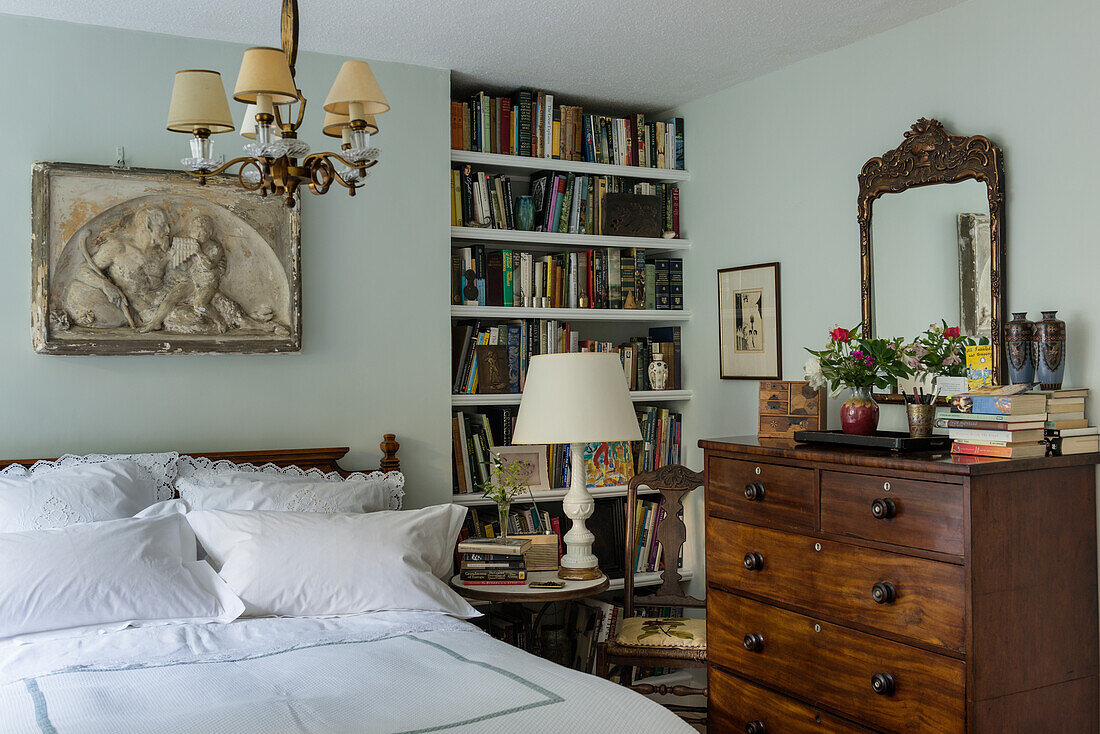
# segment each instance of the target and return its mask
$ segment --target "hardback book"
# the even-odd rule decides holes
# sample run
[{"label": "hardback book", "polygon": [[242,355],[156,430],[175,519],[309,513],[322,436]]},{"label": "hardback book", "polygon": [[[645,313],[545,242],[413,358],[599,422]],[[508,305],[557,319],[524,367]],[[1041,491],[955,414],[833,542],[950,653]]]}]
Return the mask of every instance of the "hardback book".
[{"label": "hardback book", "polygon": [[1082,435],[1080,436],[1060,436],[1049,439],[1053,455],[1068,455],[1084,453],[1092,453],[1100,451],[1100,435]]},{"label": "hardback book", "polygon": [[475,355],[477,375],[477,392],[484,394],[503,394],[511,392],[509,374],[508,346],[499,344],[475,346]]},{"label": "hardback book", "polygon": [[531,547],[531,539],[523,538],[507,537],[505,538],[472,538],[459,543],[457,549],[461,553],[486,553],[490,554],[520,556]]},{"label": "hardback book", "polygon": [[465,580],[479,580],[483,581],[492,580],[526,580],[527,576],[527,571],[518,569],[486,569],[482,570],[468,569],[464,569],[460,571],[461,578]]},{"label": "hardback book", "polygon": [[951,405],[954,412],[959,413],[1013,415],[1030,415],[1045,412],[1046,402],[1045,396],[1037,394],[1002,395],[968,393],[962,395],[954,396],[951,400]]},{"label": "hardback book", "polygon": [[463,560],[460,565],[461,570],[527,570],[525,561],[521,557],[519,560],[507,561],[471,561]]},{"label": "hardback book", "polygon": [[1048,437],[1069,437],[1093,435],[1100,434],[1100,427],[1080,427],[1078,428],[1056,429],[1048,429],[1046,433]]},{"label": "hardback book", "polygon": [[1040,428],[1029,430],[1014,431],[996,430],[978,430],[949,428],[948,435],[951,439],[967,442],[972,441],[991,441],[1013,443],[1024,443],[1029,442],[1033,443],[1044,438],[1044,430]]},{"label": "hardback book", "polygon": [[492,585],[526,585],[526,580],[474,580],[462,579],[462,585],[469,586],[483,585],[487,586]]},{"label": "hardback book", "polygon": [[1015,446],[992,446],[954,441],[951,450],[953,454],[960,454],[1000,458],[1035,458],[1045,456],[1047,449],[1046,443],[1037,443]]},{"label": "hardback book", "polygon": [[1045,427],[1046,416],[1042,414],[1031,416],[1009,416],[997,415],[993,416],[975,415],[970,415],[966,417],[953,417],[961,414],[949,414],[943,415],[937,415],[935,419],[935,426],[939,428],[954,429],[972,429],[986,431],[992,430],[1001,431],[1022,431]]},{"label": "hardback book", "polygon": [[517,563],[517,556],[512,554],[489,553],[481,552],[467,552],[463,554],[463,562],[482,562],[489,563],[494,562]]}]

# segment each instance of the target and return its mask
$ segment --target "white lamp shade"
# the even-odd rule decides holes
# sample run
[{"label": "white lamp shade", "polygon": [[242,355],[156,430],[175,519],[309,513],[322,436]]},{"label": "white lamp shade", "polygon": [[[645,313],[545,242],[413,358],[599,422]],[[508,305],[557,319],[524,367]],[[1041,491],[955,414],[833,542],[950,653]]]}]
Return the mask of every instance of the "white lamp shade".
[{"label": "white lamp shade", "polygon": [[[326,112],[323,127],[323,133],[327,136],[338,138],[342,137],[343,130],[349,123],[349,115],[330,112]],[[369,114],[364,117],[367,132],[373,135],[378,133],[378,126],[374,115]]]},{"label": "white lamp shade", "polygon": [[196,129],[205,129],[213,133],[231,132],[234,127],[221,77],[218,72],[207,70],[183,70],[176,72],[167,123],[167,129],[173,132],[192,133]]},{"label": "white lamp shade", "polygon": [[512,440],[516,444],[599,442],[641,440],[641,434],[621,362],[617,354],[603,353],[566,353],[534,356],[530,362]]},{"label": "white lamp shade", "polygon": [[264,47],[247,48],[244,54],[234,90],[234,99],[244,103],[255,103],[259,94],[269,95],[274,104],[286,104],[298,101],[296,87],[284,51],[278,48]]},{"label": "white lamp shade", "polygon": [[[256,137],[256,119],[257,109],[255,104],[247,104],[240,128],[240,136],[254,140]],[[281,131],[273,124],[272,138],[281,138]]]},{"label": "white lamp shade", "polygon": [[352,105],[364,114],[380,114],[386,112],[390,107],[368,63],[362,61],[350,60],[344,62],[322,108],[327,112],[334,112],[340,114],[350,114]]}]

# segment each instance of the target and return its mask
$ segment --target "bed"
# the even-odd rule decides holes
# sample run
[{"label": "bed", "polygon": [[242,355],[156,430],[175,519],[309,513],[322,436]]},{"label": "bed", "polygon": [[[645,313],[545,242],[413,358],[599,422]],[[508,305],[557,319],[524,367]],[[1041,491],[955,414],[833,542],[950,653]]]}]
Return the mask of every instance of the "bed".
[{"label": "bed", "polygon": [[[391,732],[691,732],[691,728],[666,709],[623,687],[546,661],[492,638],[468,622],[441,613],[417,611],[380,611],[336,616],[242,618],[226,623],[194,623],[112,629],[55,631],[0,640],[0,731],[41,734],[140,732],[280,733]],[[336,464],[347,448],[196,454],[210,459],[298,467],[304,470],[347,473]],[[384,471],[398,470],[397,443],[390,435],[382,442]]]}]

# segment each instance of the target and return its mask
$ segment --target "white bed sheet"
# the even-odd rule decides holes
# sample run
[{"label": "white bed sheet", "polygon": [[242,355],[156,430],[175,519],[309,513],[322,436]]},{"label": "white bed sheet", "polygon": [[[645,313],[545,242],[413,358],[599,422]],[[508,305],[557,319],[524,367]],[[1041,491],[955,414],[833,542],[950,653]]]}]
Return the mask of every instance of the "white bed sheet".
[{"label": "white bed sheet", "polygon": [[335,618],[272,618],[239,620],[232,623],[136,628],[65,637],[44,635],[0,644],[0,731],[16,734],[116,733],[207,734],[336,734],[342,732],[522,732],[526,734],[584,732],[679,734],[694,731],[668,711],[632,691],[595,677],[567,669],[495,640],[470,624],[436,613],[383,612]]}]

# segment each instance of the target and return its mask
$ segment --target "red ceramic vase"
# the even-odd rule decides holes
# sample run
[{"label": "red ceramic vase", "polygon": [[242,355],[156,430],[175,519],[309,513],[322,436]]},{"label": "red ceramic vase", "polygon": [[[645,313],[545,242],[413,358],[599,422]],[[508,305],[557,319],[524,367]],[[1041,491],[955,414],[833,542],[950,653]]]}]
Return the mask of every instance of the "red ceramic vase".
[{"label": "red ceramic vase", "polygon": [[840,414],[842,429],[845,434],[858,435],[873,435],[877,429],[879,418],[879,407],[872,395],[870,388],[855,388],[852,396],[842,405]]}]

